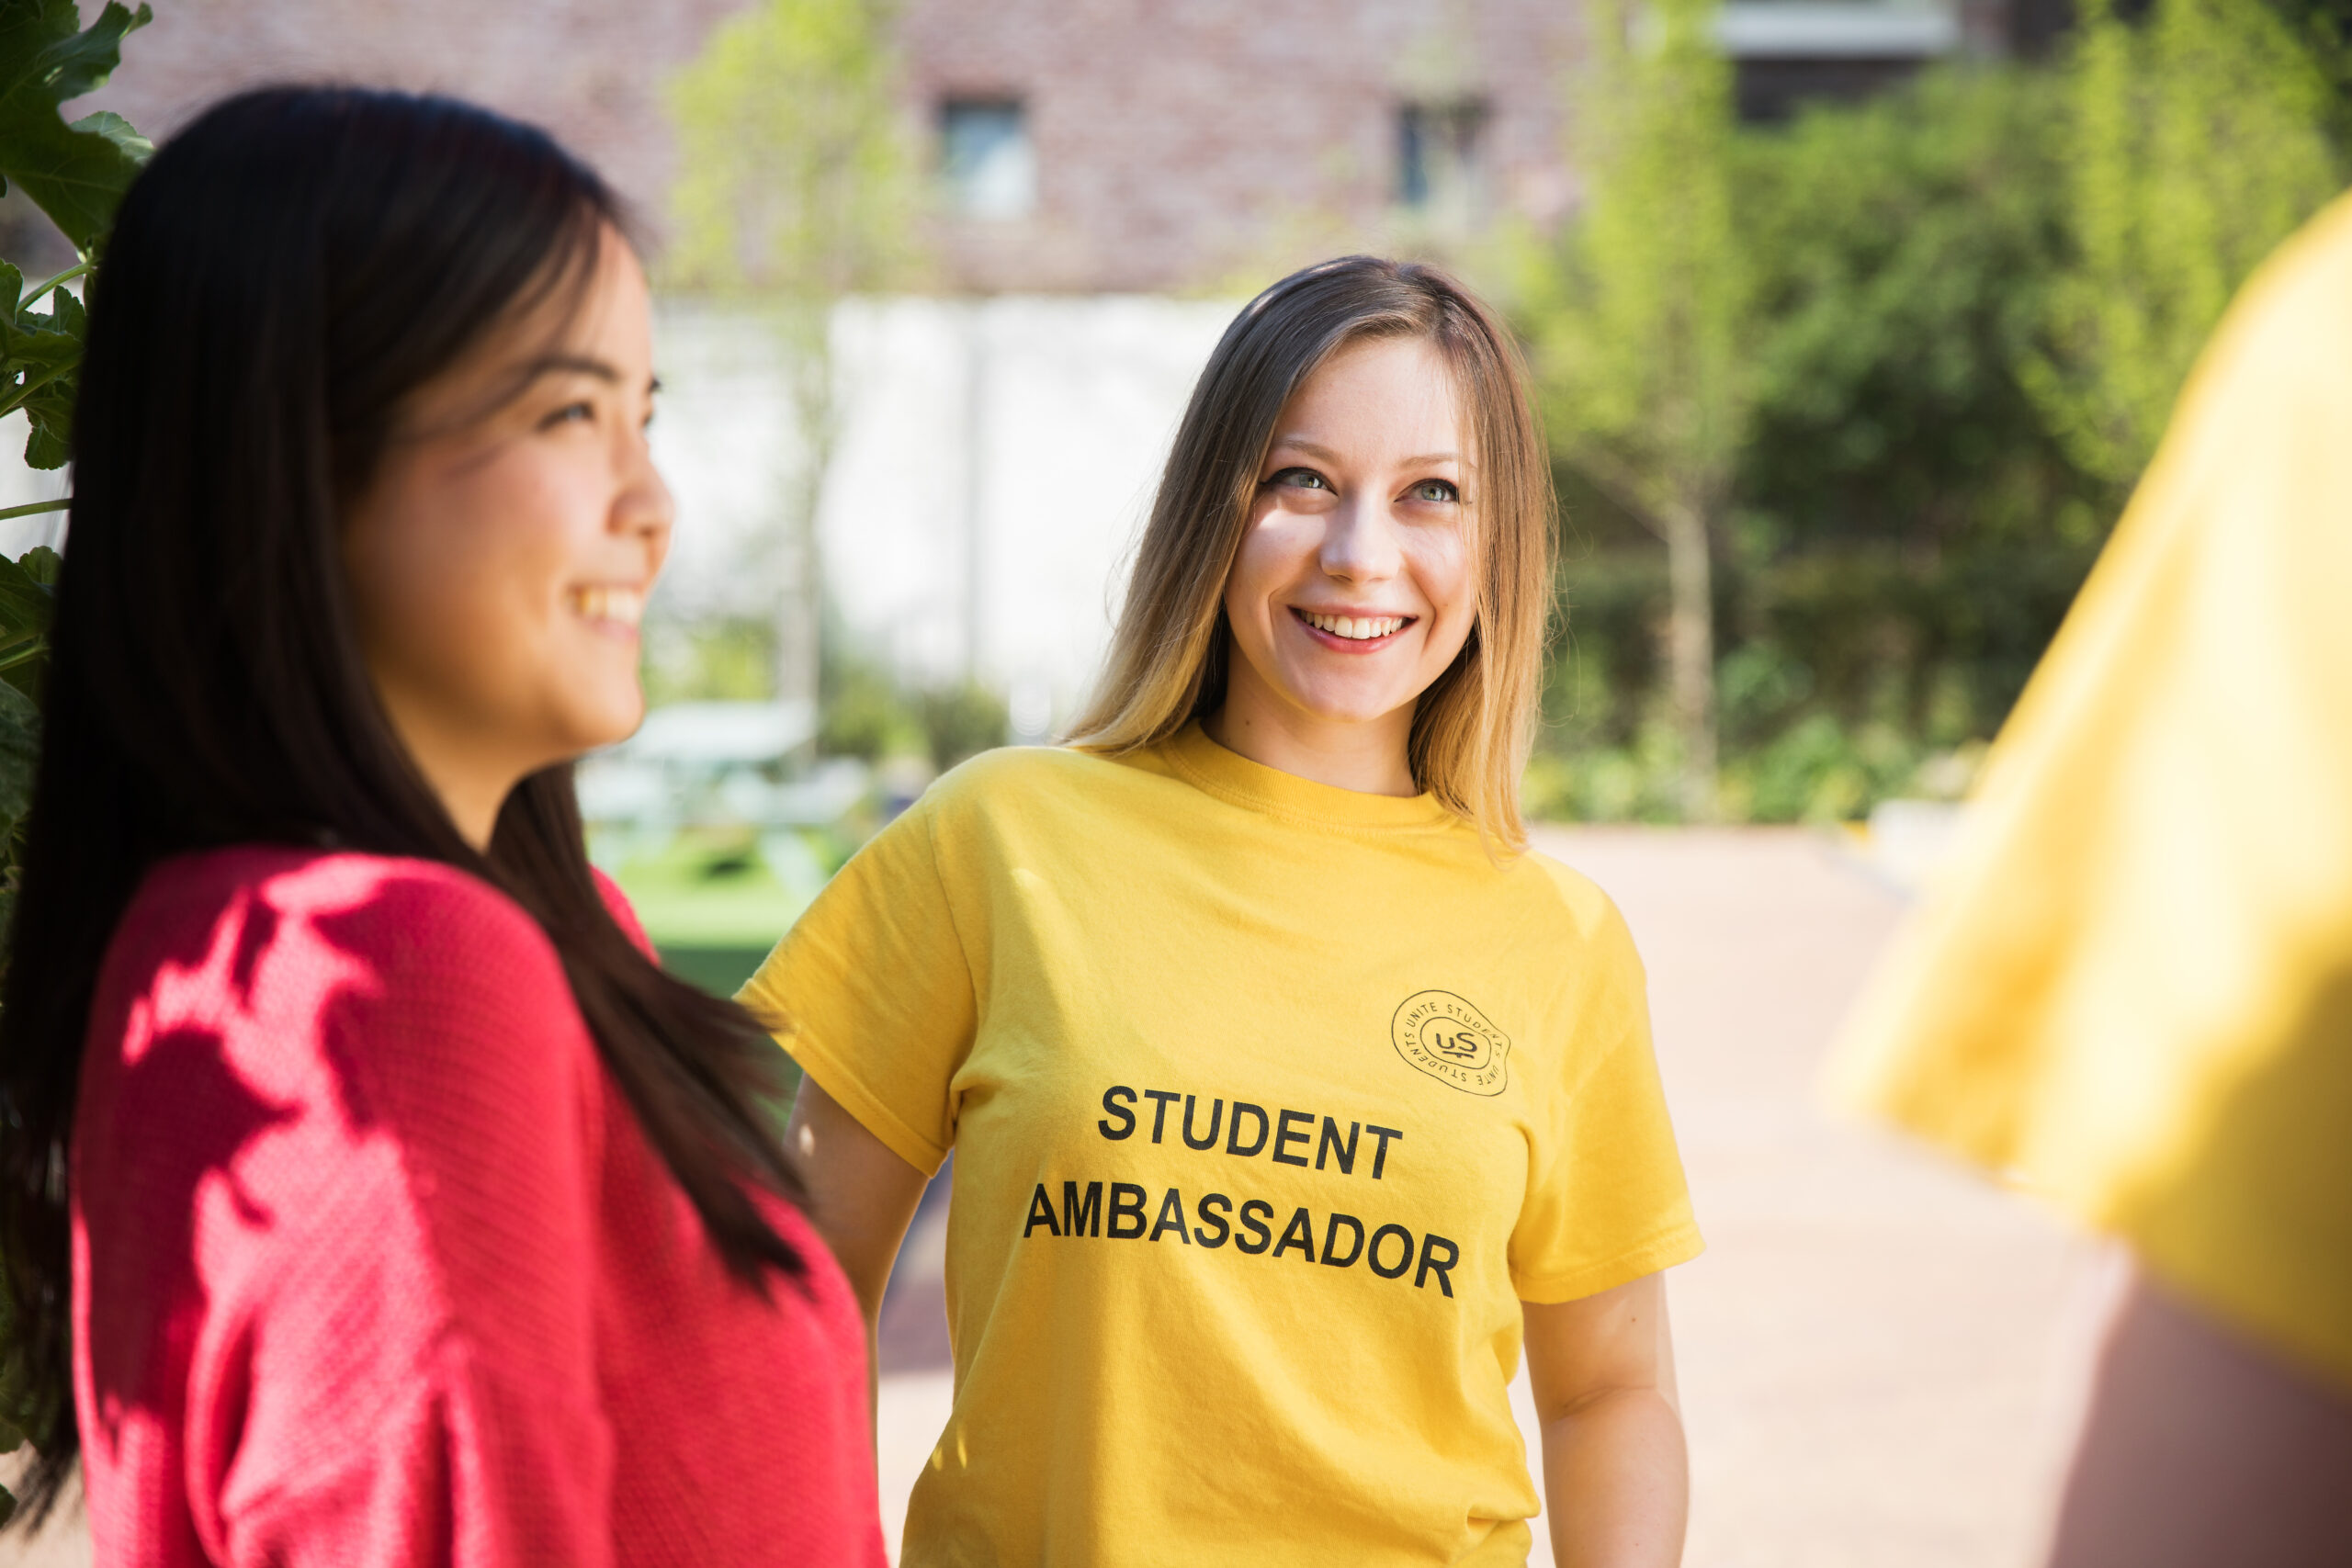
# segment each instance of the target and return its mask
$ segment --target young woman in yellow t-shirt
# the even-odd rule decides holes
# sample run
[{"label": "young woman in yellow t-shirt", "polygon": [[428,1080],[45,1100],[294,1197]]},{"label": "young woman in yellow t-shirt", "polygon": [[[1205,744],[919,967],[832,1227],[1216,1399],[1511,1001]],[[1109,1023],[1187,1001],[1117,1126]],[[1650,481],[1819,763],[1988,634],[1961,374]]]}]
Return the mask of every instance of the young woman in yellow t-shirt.
[{"label": "young woman in yellow t-shirt", "polygon": [[909,1507],[907,1563],[1523,1562],[1539,1502],[1506,1392],[1523,1345],[1542,1427],[1552,1542],[1563,1563],[1669,1564],[1679,1561],[1687,1478],[1659,1272],[1700,1249],[1649,1043],[1641,966],[1614,907],[1582,877],[1526,847],[1515,793],[1538,682],[1552,561],[1548,468],[1517,357],[1488,311],[1437,271],[1356,256],[1305,270],[1267,289],[1230,326],[1193,391],[1143,540],[1102,687],[1068,748],[994,751],[948,774],[844,867],[744,992],[807,1071],[791,1129],[816,1215],[873,1314],[926,1178],[956,1151],[946,1276],[956,1376],[954,1410]]}]

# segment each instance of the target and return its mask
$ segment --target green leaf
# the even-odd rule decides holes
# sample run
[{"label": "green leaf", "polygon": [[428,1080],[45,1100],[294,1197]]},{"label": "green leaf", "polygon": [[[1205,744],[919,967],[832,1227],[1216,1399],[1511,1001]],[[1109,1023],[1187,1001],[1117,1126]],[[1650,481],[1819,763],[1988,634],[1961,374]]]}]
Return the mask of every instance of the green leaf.
[{"label": "green leaf", "polygon": [[52,470],[63,467],[70,457],[70,438],[78,379],[78,366],[74,372],[48,384],[23,403],[31,430],[24,454],[27,465],[33,469]]},{"label": "green leaf", "polygon": [[0,682],[0,846],[13,861],[13,845],[7,842],[29,809],[40,752],[40,714],[32,700],[6,682]]},{"label": "green leaf", "polygon": [[[26,454],[29,467],[52,470],[66,461],[87,314],[78,298],[60,288],[51,295],[50,310],[0,310],[0,413],[20,407],[26,411],[31,428]],[[20,283],[15,267],[0,268],[0,290]]]},{"label": "green leaf", "polygon": [[[114,111],[101,110],[73,122],[70,128],[76,131],[101,136],[141,165],[153,154],[153,142],[123,117]],[[146,15],[142,6],[141,19]]]},{"label": "green leaf", "polygon": [[23,188],[80,251],[90,254],[107,232],[119,200],[152,148],[119,116],[101,112],[67,125],[59,107],[102,85],[119,63],[122,37],[153,18],[149,6],[141,4],[135,13],[110,0],[95,24],[84,31],[74,0],[0,0],[0,175]]},{"label": "green leaf", "polygon": [[[54,602],[52,588],[24,563],[0,558],[0,654],[8,653],[44,636],[53,616]],[[53,557],[53,552],[43,549],[28,556],[27,563],[38,557]]]}]

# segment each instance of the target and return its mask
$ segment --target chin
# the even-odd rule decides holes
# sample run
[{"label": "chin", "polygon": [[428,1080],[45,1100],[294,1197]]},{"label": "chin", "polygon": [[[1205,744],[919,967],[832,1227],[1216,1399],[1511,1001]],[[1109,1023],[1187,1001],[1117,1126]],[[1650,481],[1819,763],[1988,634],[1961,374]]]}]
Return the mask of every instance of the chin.
[{"label": "chin", "polygon": [[1416,698],[1409,694],[1399,697],[1390,694],[1370,696],[1357,693],[1318,693],[1311,692],[1295,694],[1291,699],[1299,709],[1321,721],[1342,724],[1369,724],[1389,717],[1400,708],[1409,708]]},{"label": "chin", "polygon": [[625,699],[616,696],[602,701],[580,704],[572,712],[573,722],[567,727],[579,755],[623,742],[634,735],[642,724],[647,709],[642,694],[633,687]]}]

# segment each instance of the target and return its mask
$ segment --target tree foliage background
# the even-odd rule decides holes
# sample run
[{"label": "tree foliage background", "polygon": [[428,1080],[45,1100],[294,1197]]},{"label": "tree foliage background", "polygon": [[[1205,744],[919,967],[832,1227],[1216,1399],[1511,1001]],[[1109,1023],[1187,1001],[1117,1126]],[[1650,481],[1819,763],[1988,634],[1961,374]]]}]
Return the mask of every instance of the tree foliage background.
[{"label": "tree foliage background", "polygon": [[[1947,65],[1860,105],[1814,105],[1784,126],[1736,126],[1725,97],[1694,94],[1608,115],[1624,141],[1576,150],[1595,175],[1582,217],[1554,242],[1517,245],[1501,269],[1544,388],[1569,526],[1559,589],[1566,619],[1529,794],[1539,812],[1591,818],[1798,820],[1850,818],[1889,794],[1956,795],[2046,645],[2153,447],[2183,378],[2231,296],[2265,254],[2341,187],[2351,109],[2342,6],[2290,9],[2257,0],[2154,0],[2132,21],[2096,3],[2053,62]],[[1691,671],[1675,677],[1677,577],[1640,486],[1691,485],[1693,447],[1674,446],[1676,400],[1727,410],[1718,503],[1708,512],[1708,694],[1722,764],[1711,784],[1693,765]],[[1604,77],[1576,89],[1602,103],[1671,91],[1677,39],[1712,27],[1707,0],[1675,0],[1658,22],[1595,49]],[[1726,357],[1680,370],[1666,307],[1627,330],[1627,300],[1673,280],[1686,318],[1707,309]],[[1675,253],[1676,233],[1719,236]],[[1711,277],[1714,306],[1687,280]]]}]

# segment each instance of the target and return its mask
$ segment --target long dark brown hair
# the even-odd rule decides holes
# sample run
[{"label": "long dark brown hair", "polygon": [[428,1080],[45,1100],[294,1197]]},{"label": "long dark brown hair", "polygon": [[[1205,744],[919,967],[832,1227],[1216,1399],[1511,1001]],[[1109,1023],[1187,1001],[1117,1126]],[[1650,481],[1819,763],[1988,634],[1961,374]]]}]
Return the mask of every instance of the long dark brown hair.
[{"label": "long dark brown hair", "polygon": [[730,1269],[757,1289],[773,1269],[798,1278],[803,1260],[760,1214],[748,1188],[799,1196],[763,1113],[782,1056],[748,1014],[666,975],[618,928],[593,881],[568,765],[528,777],[505,802],[486,854],[463,839],[392,733],[360,659],[340,558],[340,520],[373,475],[404,401],[492,332],[537,308],[583,297],[605,232],[626,225],[601,179],[540,131],[448,98],[299,86],[253,92],[221,102],[162,149],[128,194],[96,283],[74,439],[75,491],[58,597],[40,766],[0,1022],[0,1227],[16,1382],[33,1408],[27,1517],[44,1514],[75,1462],[66,1153],[96,979],[111,935],[143,876],[162,858],[196,848],[254,841],[319,845],[445,862],[499,887],[545,929],[605,1064]]}]

